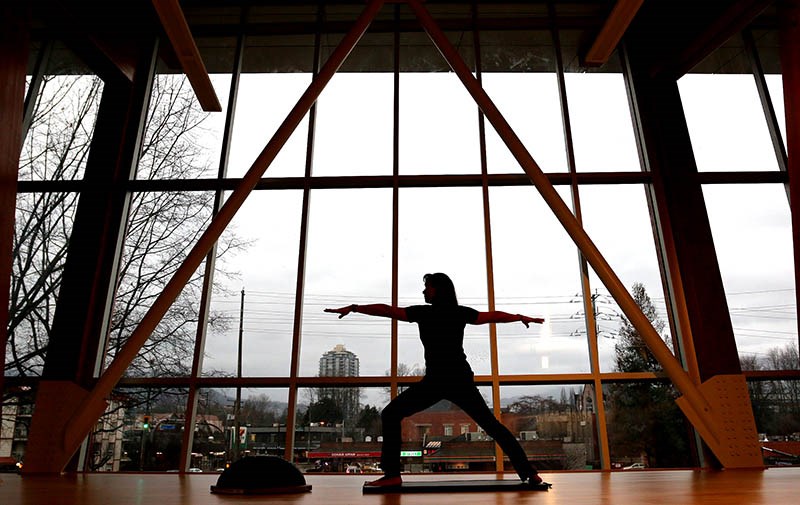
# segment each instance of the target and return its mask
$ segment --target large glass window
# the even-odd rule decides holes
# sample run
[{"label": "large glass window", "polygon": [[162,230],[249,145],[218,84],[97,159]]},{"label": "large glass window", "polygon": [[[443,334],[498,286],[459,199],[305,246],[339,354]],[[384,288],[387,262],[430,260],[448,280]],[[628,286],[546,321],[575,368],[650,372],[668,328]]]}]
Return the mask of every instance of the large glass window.
[{"label": "large glass window", "polygon": [[197,408],[190,466],[194,469],[189,471],[217,472],[222,471],[231,463],[245,456],[259,456],[268,455],[284,457],[288,408],[288,390],[284,388],[242,388],[237,391],[235,388],[202,388],[196,392]]},{"label": "large glass window", "polygon": [[[227,174],[228,177],[242,177],[249,169],[283,122],[311,81],[311,75],[306,73],[254,74],[241,74]],[[306,115],[292,134],[265,173],[264,177],[302,177],[304,173],[308,133],[308,115]]]},{"label": "large glass window", "polygon": [[[309,229],[303,309],[303,342],[301,348],[300,373],[305,376],[326,375],[384,375],[389,368],[390,343],[390,319],[351,314],[340,321],[335,314],[327,314],[322,311],[330,307],[339,307],[352,304],[391,303],[391,191],[387,189],[357,190],[315,190],[310,194]],[[360,367],[344,370],[326,368],[324,356],[340,349],[353,354],[359,359]]]},{"label": "large glass window", "polygon": [[753,77],[749,75],[731,74],[689,74],[679,79],[678,83],[698,171],[755,171],[778,170],[777,162],[767,128],[764,112],[760,103]]},{"label": "large glass window", "polygon": [[20,156],[18,179],[35,181],[44,180],[74,180],[83,178],[103,89],[102,79],[92,75],[48,75],[43,77],[42,82]]},{"label": "large glass window", "polygon": [[302,195],[300,191],[257,191],[250,195],[218,242],[218,259],[215,264],[214,287],[202,374],[211,376],[236,374],[240,324],[242,329],[242,375],[247,376],[288,376],[289,372],[294,321],[294,311]]},{"label": "large glass window", "polygon": [[47,346],[63,275],[63,269],[77,205],[78,193],[60,193],[35,192],[18,194],[16,205],[11,286],[9,294],[10,316],[8,326],[8,340],[5,352],[5,374],[15,376],[37,376],[41,374],[47,351]]},{"label": "large glass window", "polygon": [[388,175],[392,173],[393,85],[393,75],[386,73],[337,73],[322,92],[317,103],[317,108],[313,175],[320,176]]},{"label": "large glass window", "polygon": [[0,447],[2,447],[4,457],[9,457],[13,459],[13,463],[19,467],[24,461],[29,432],[34,411],[36,389],[28,386],[5,388],[2,392],[2,406],[0,406]]},{"label": "large glass window", "polygon": [[[389,401],[392,382],[401,390],[426,371],[417,325],[376,317],[355,313],[340,320],[324,308],[390,302],[395,291],[400,306],[422,305],[423,274],[443,271],[454,280],[460,304],[484,311],[493,297],[496,310],[544,317],[544,325],[497,324],[497,349],[491,349],[490,325],[469,325],[463,347],[489,406],[497,400],[501,418],[540,469],[595,469],[609,449],[613,466],[678,467],[693,465],[694,437],[674,402],[677,394],[665,378],[638,379],[661,369],[590,266],[585,294],[578,250],[535,188],[498,175],[522,171],[488,120],[481,140],[477,104],[421,31],[400,34],[400,76],[393,75],[393,33],[369,34],[317,99],[313,130],[307,113],[219,240],[210,283],[201,264],[145,343],[89,439],[85,468],[94,471],[176,471],[184,459],[194,471],[215,472],[243,455],[287,454],[304,472],[379,472],[380,411]],[[238,183],[312,81],[314,36],[248,36],[238,87],[225,179],[216,183],[232,75],[215,73],[210,77],[225,112],[203,113],[184,75],[163,74],[155,77],[134,187],[126,220],[105,349],[105,365],[119,352],[213,217],[215,197]],[[42,370],[64,262],[103,87],[99,78],[72,69],[45,76],[20,160],[6,375],[16,376],[4,398],[1,444],[23,457],[37,376]],[[704,194],[742,367],[749,374],[751,397],[768,464],[786,464],[779,441],[797,437],[797,382],[763,372],[797,368],[797,326],[790,213],[782,183],[738,184],[735,174],[705,174]],[[577,176],[556,190],[566,202],[578,191],[585,230],[669,346],[672,342],[643,174],[605,174],[599,180],[586,172],[640,172],[626,86],[616,58],[589,72],[577,72],[577,31],[563,35],[566,91]],[[551,32],[499,29],[484,34],[482,85],[543,171],[563,185],[568,166]],[[775,171],[775,155],[751,75],[687,75],[678,83],[699,171]],[[403,471],[490,471],[496,468],[494,444],[474,421],[445,401],[403,421]],[[204,38],[214,72],[229,72],[231,44]],[[473,33],[455,30],[447,33],[470,68],[475,68]],[[286,12],[253,9],[246,29],[286,21]],[[766,76],[783,135],[786,131],[780,76]],[[396,158],[402,178],[369,178],[378,188],[357,188],[344,176],[390,176]],[[327,11],[324,24],[348,22],[360,8],[348,6]],[[488,200],[474,176],[481,172],[480,143],[486,144]],[[436,9],[454,25],[470,15],[470,7]],[[343,34],[319,34],[323,61]],[[184,447],[187,415],[196,419],[192,447]],[[316,7],[300,7],[294,15],[316,20]],[[598,409],[594,388],[602,382],[605,405]],[[500,10],[488,5],[478,16],[501,17]],[[197,327],[208,301],[207,328]],[[544,7],[531,6],[530,16],[545,16]],[[586,328],[587,310],[594,316],[595,328]],[[399,7],[403,27],[411,12]],[[205,330],[203,356],[195,355]],[[189,375],[199,363],[199,383]],[[295,406],[287,403],[299,385]]]},{"label": "large glass window", "polygon": [[689,467],[694,464],[693,451],[693,439],[687,422],[675,401],[679,394],[670,383],[663,382],[634,382],[630,383],[616,383],[605,385],[603,391],[606,412],[609,447],[612,467],[623,468],[638,464],[635,468],[674,468]]},{"label": "large glass window", "polygon": [[402,175],[458,174],[480,173],[480,161],[478,135],[478,106],[454,72],[437,73],[404,73],[400,75],[399,148],[399,170]]},{"label": "large glass window", "polygon": [[[117,286],[106,351],[108,361],[115,357],[175,272],[207,226],[210,218],[213,194],[206,192],[169,192],[138,192],[132,195],[130,209],[119,269]],[[200,265],[177,298],[171,305],[128,369],[128,375],[139,377],[184,376],[190,374],[201,296],[203,266]]]},{"label": "large glass window", "polygon": [[182,450],[187,396],[184,388],[153,388],[117,388],[109,400],[106,410],[97,423],[88,439],[85,467],[85,471],[107,472],[130,471],[179,471]]},{"label": "large glass window", "polygon": [[[566,154],[556,76],[554,73],[486,73],[482,75],[483,87],[533,158],[544,172],[567,172]],[[492,125],[486,120],[486,148],[488,169],[489,173],[520,173],[522,169]]]},{"label": "large glass window", "polygon": [[[800,380],[762,380],[749,382],[750,397],[765,465],[777,466],[800,465],[796,450],[798,442],[796,433],[800,430]],[[797,368],[799,360],[796,343],[792,348],[774,356],[785,361],[781,368]]]},{"label": "large glass window", "polygon": [[582,470],[600,467],[600,461],[594,388],[587,384],[540,386],[501,386],[502,422],[519,440],[529,459],[537,468],[549,470]]},{"label": "large glass window", "polygon": [[[658,260],[644,188],[639,185],[592,186],[581,187],[580,194],[584,225],[587,232],[615,273],[665,341],[671,345],[671,340]],[[654,371],[621,368],[617,362],[620,353],[619,346],[627,337],[631,328],[618,305],[590,267],[590,281],[592,288],[592,305],[596,322],[601,371]],[[641,342],[638,332],[630,336]]]},{"label": "large glass window", "polygon": [[[455,285],[459,303],[480,310],[487,310],[485,241],[482,226],[475,226],[483,221],[482,195],[479,188],[439,188],[435,189],[404,189],[400,191],[398,293],[401,306],[423,305],[423,275],[427,273],[443,272],[449,276]],[[491,374],[488,330],[487,326],[468,326],[465,332],[464,349],[475,374]],[[424,365],[422,344],[419,340],[416,325],[399,323],[400,338],[398,344],[399,362],[409,365]]]},{"label": "large glass window", "polygon": [[[138,179],[188,179],[217,177],[225,118],[224,113],[209,113],[201,110],[188,79],[182,75],[157,75],[154,80],[151,96],[146,130],[136,174]],[[226,110],[231,75],[211,75],[211,81],[223,109]]]},{"label": "large glass window", "polygon": [[[496,310],[545,318],[545,323],[526,328],[519,323],[497,325],[499,368],[500,374],[564,373],[589,372],[588,346],[583,318],[575,316],[580,310],[581,294],[577,248],[534,187],[502,188],[490,189],[495,299]],[[562,198],[569,199],[568,191],[558,188]]]},{"label": "large glass window", "polygon": [[569,109],[574,147],[576,168],[578,172],[619,171],[641,171],[624,81],[621,73],[567,73],[565,77],[567,101]]},{"label": "large glass window", "polygon": [[388,388],[340,387],[316,387],[299,389],[296,412],[295,447],[295,461],[300,468],[307,472],[379,473],[381,445],[381,420],[380,413],[388,402]]},{"label": "large glass window", "polygon": [[782,369],[788,364],[772,358],[781,353],[790,352],[790,348],[797,345],[797,326],[791,220],[787,198],[783,184],[766,185],[705,185],[703,189],[713,237],[740,359],[744,369]]}]

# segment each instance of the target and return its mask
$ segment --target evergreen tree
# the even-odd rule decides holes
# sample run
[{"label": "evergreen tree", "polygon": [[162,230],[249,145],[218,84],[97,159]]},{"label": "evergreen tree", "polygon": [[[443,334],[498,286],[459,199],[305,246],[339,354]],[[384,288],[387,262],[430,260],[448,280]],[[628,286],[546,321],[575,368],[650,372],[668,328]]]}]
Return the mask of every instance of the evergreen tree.
[{"label": "evergreen tree", "polygon": [[356,427],[364,429],[365,436],[371,436],[374,440],[381,435],[382,431],[381,413],[379,409],[370,405],[366,405],[362,411],[360,412]]},{"label": "evergreen tree", "polygon": [[[646,345],[636,329],[625,316],[620,316],[621,320],[618,332],[618,340],[615,346],[615,370],[621,372],[658,372],[662,370],[661,366]],[[658,334],[662,334],[665,324],[658,316],[655,307],[645,289],[644,285],[640,283],[634,283],[632,290],[632,295],[636,303],[651,323]]]},{"label": "evergreen tree", "polygon": [[[649,466],[660,467],[673,467],[688,466],[692,464],[689,452],[688,427],[675,401],[677,393],[671,383],[659,381],[620,383],[610,385],[608,391],[608,432],[612,456],[619,459],[637,459],[645,457]],[[626,318],[621,317],[617,343],[615,347],[615,372],[661,372],[662,368],[637,331]],[[660,336],[666,325],[658,316],[655,306],[641,283],[635,283],[632,288],[632,295],[637,304]]]}]

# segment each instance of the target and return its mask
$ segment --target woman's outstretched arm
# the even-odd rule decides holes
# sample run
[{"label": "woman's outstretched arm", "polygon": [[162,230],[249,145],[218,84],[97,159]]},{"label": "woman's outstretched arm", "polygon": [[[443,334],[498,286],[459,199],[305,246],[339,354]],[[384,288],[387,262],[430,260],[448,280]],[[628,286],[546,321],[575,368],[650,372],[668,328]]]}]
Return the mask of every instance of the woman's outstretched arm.
[{"label": "woman's outstretched arm", "polygon": [[361,305],[354,304],[339,308],[330,308],[324,309],[325,312],[332,313],[338,313],[340,319],[345,316],[353,312],[374,316],[385,317],[404,321],[408,321],[405,308],[392,306],[384,304],[375,304]]},{"label": "woman's outstretched arm", "polygon": [[519,314],[512,314],[500,311],[490,311],[488,312],[479,312],[478,316],[474,324],[479,325],[481,324],[494,323],[522,322],[527,328],[530,323],[535,323],[540,324],[544,322],[544,318],[535,318]]}]

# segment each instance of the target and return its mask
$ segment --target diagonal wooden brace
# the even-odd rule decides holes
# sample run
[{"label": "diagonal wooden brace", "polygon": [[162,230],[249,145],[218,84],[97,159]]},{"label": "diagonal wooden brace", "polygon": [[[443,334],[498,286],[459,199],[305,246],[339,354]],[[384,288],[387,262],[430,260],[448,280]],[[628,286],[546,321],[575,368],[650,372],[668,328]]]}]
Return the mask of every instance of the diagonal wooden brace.
[{"label": "diagonal wooden brace", "polygon": [[47,447],[42,444],[34,444],[34,450],[51,451],[49,455],[35,458],[38,463],[31,468],[26,460],[25,470],[38,474],[42,472],[55,473],[62,471],[102,413],[106,399],[150,335],[232,219],[325,87],[366,31],[385,0],[370,0],[350,30],[341,41],[259,155],[189,253],[117,355],[99,379],[94,388],[86,394],[76,391],[69,409],[62,418],[50,419],[40,416],[41,430],[46,430],[48,426],[59,433],[62,442]]},{"label": "diagonal wooden brace", "polygon": [[[720,449],[749,437],[753,441],[758,440],[754,422],[745,424],[748,428],[748,437],[738,436],[733,440],[725,429],[724,415],[719,408],[715,410],[706,397],[707,390],[716,388],[718,384],[697,387],[678,361],[672,354],[600,252],[520,140],[451,43],[419,0],[406,0],[434,44],[459,78],[556,216],[614,298],[625,315],[638,332],[676,387],[684,395],[678,404],[723,465],[727,467],[762,467],[763,463],[760,451],[753,446],[742,447],[734,458],[733,452]],[[736,399],[753,420],[749,397],[736,394]],[[734,381],[723,380],[722,388],[733,387]]]}]

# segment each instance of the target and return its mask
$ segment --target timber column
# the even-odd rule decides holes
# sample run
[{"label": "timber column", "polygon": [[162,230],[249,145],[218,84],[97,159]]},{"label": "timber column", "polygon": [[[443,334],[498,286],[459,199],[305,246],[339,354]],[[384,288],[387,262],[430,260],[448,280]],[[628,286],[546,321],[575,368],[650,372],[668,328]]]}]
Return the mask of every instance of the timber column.
[{"label": "timber column", "polygon": [[[730,433],[733,425],[742,429],[724,444],[734,452],[733,457],[738,466],[756,466],[760,458],[756,446],[755,424],[747,386],[741,368],[725,293],[694,155],[676,80],[650,74],[650,59],[631,50],[622,55],[626,81],[643,167],[652,173],[652,184],[648,191],[652,217],[656,225],[657,243],[668,297],[671,301],[673,326],[677,332],[676,352],[693,381],[700,387],[709,402],[715,403],[717,431]],[[722,466],[708,451],[713,466]]]},{"label": "timber column", "polygon": [[[703,382],[717,375],[740,374],[741,370],[731,321],[701,186],[697,177],[697,168],[677,84],[673,79],[649,76],[649,60],[642,58],[639,65],[635,51],[629,51],[626,56],[626,79],[632,101],[640,150],[645,166],[652,174],[652,211],[659,228],[662,261],[666,265],[668,285],[674,289],[669,294],[674,304],[675,287],[682,291],[684,312],[677,314],[691,334],[681,334],[684,341],[680,343],[687,350],[693,347],[695,352],[687,360],[696,359],[697,372],[688,371]],[[685,341],[693,335],[692,342]]]},{"label": "timber column", "polygon": [[[37,395],[24,468],[25,473],[52,472],[53,448],[62,445],[63,420],[71,415],[75,405],[93,385],[102,367],[108,328],[108,319],[114,295],[115,279],[128,211],[129,197],[125,183],[133,177],[138,157],[156,59],[156,41],[152,39],[141,43],[140,55],[133,82],[111,74],[104,76],[104,88],[83,182],[85,186],[80,196],[64,268],[64,272],[41,381]],[[75,459],[67,469],[74,470]]]},{"label": "timber column", "polygon": [[[23,109],[27,66],[29,49],[29,4],[22,2],[3,2],[0,6],[0,76],[0,124],[4,126],[0,130],[0,352],[0,363],[5,370],[5,352],[8,339],[10,287],[19,159],[22,142]],[[4,382],[3,374],[0,374],[0,395],[2,395]]]}]

